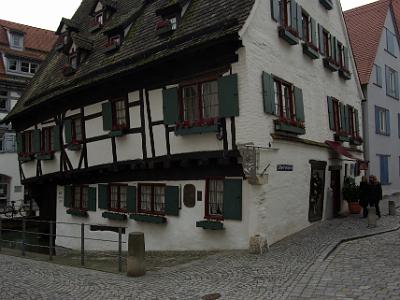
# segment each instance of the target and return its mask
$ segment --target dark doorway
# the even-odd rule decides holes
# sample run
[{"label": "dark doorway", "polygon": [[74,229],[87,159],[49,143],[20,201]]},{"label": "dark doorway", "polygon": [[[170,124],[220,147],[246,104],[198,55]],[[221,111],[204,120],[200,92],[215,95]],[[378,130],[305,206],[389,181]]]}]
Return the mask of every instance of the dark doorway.
[{"label": "dark doorway", "polygon": [[323,161],[318,161],[310,160],[311,168],[310,190],[309,203],[309,221],[312,222],[318,221],[322,219],[323,211],[323,206],[325,190],[325,172],[327,163]]},{"label": "dark doorway", "polygon": [[341,210],[341,190],[340,173],[340,169],[336,169],[338,170],[331,170],[331,179],[330,186],[332,190],[333,209],[333,213],[336,218],[339,214]]}]

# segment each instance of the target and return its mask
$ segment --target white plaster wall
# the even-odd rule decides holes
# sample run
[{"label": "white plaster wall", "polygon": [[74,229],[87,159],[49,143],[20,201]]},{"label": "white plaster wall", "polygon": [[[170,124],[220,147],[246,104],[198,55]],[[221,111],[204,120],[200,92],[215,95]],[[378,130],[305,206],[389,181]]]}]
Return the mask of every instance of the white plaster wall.
[{"label": "white plaster wall", "polygon": [[[368,125],[368,140],[369,154],[367,159],[370,161],[370,168],[369,173],[380,177],[380,162],[377,154],[386,155],[390,155],[389,160],[389,180],[391,184],[383,186],[383,194],[388,195],[400,192],[400,144],[398,120],[398,115],[400,112],[400,107],[399,100],[393,98],[386,95],[385,64],[400,73],[400,61],[399,54],[400,52],[398,43],[395,41],[395,57],[390,54],[385,50],[386,46],[386,33],[384,28],[381,35],[377,54],[374,63],[382,68],[382,88],[374,84],[374,75],[372,71],[367,90],[367,96],[368,118],[365,119]],[[390,136],[376,134],[375,123],[375,106],[383,107],[390,111],[390,127],[391,129]],[[392,32],[396,32],[390,10],[388,10],[384,26]]]},{"label": "white plaster wall", "polygon": [[[66,213],[66,209],[63,204],[64,189],[60,185],[57,189],[57,223],[57,235],[65,235],[79,237],[76,239],[71,239],[60,237],[56,239],[56,245],[70,248],[79,249],[80,245],[80,223],[127,227],[126,232],[135,232],[133,231],[145,232],[146,250],[192,250],[239,249],[247,249],[249,237],[248,232],[249,215],[248,213],[251,203],[244,198],[242,202],[242,211],[243,221],[226,220],[223,222],[225,229],[216,231],[202,229],[196,227],[196,222],[204,219],[205,207],[204,209],[205,185],[205,180],[198,180],[194,181],[162,181],[168,185],[180,186],[181,198],[183,197],[183,188],[185,184],[195,184],[196,191],[201,190],[203,195],[202,201],[196,201],[195,207],[191,208],[186,207],[181,200],[181,207],[178,217],[174,216],[167,216],[167,224],[152,224],[128,219],[127,221],[113,221],[102,217],[103,210],[97,209],[97,212],[88,212],[89,218],[74,217]],[[84,243],[87,250],[117,250],[117,244],[98,242],[88,240]],[[116,234],[111,232],[91,232],[88,229],[85,233],[87,237],[116,240]],[[137,182],[129,182],[129,185],[137,186]],[[63,222],[70,223],[77,223],[77,225],[63,224]],[[243,191],[247,183],[243,182]],[[124,235],[125,242],[128,235]],[[126,243],[123,248],[126,249]]]},{"label": "white plaster wall", "polygon": [[[313,61],[303,54],[301,45],[292,46],[278,37],[278,24],[272,20],[270,12],[270,1],[260,0],[255,3],[251,18],[241,32],[244,47],[239,50],[239,62],[233,65],[233,72],[239,74],[240,115],[237,119],[237,143],[253,143],[258,146],[268,147],[269,143],[279,151],[267,151],[264,155],[265,163],[262,168],[271,162],[269,183],[262,186],[248,186],[246,198],[254,202],[257,207],[249,227],[249,235],[260,234],[265,235],[269,243],[273,243],[284,237],[310,225],[308,221],[310,170],[309,159],[327,161],[327,168],[334,163],[330,160],[330,153],[327,149],[298,143],[274,141],[270,134],[274,133],[273,122],[277,117],[265,114],[263,110],[262,85],[261,76],[263,71],[276,75],[303,89],[306,132],[301,138],[321,143],[333,139],[333,133],[329,128],[327,102],[327,96],[333,96],[361,111],[362,94],[356,78],[353,60],[351,69],[353,73],[352,79],[348,81],[341,79],[337,73],[332,73],[323,67],[322,58]],[[327,11],[320,5],[311,1],[299,0],[299,4],[315,19],[347,46],[349,45],[340,9],[337,2],[333,10]],[[324,219],[330,215],[333,205],[329,189],[330,175],[326,170],[325,187]],[[293,164],[294,172],[276,172],[276,164]],[[340,161],[335,164],[344,164]]]}]

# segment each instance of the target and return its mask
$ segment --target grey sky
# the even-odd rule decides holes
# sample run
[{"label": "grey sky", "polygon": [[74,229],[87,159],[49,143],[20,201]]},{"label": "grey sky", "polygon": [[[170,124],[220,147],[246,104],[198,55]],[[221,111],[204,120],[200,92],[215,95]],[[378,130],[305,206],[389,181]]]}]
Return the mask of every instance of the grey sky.
[{"label": "grey sky", "polygon": [[[81,1],[82,0],[1,0],[0,19],[3,19],[33,26],[52,30],[56,30],[62,17],[70,18],[78,7]],[[372,2],[375,0],[341,0],[342,6],[344,10]],[[310,1],[319,1],[317,0],[307,0]]]}]

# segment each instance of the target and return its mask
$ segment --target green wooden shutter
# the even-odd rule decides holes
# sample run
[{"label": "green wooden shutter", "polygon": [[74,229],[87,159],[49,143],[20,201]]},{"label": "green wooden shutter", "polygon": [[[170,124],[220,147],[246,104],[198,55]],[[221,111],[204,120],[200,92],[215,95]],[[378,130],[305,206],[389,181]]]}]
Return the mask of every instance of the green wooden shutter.
[{"label": "green wooden shutter", "polygon": [[329,126],[330,130],[335,130],[335,122],[334,113],[333,98],[329,96],[327,98],[328,108],[329,122]]},{"label": "green wooden shutter", "polygon": [[298,4],[296,3],[297,21],[297,29],[299,37],[299,38],[303,38],[303,30],[302,13],[302,7]]},{"label": "green wooden shutter", "polygon": [[345,125],[344,129],[348,134],[350,130],[349,114],[349,107],[348,105],[344,105],[344,115]]},{"label": "green wooden shutter", "polygon": [[65,141],[66,144],[70,144],[72,141],[72,120],[70,119],[66,119],[64,123]]},{"label": "green wooden shutter", "polygon": [[391,132],[390,134],[391,130],[390,121],[390,114],[389,110],[385,110],[385,114],[386,128],[386,133],[384,133],[388,136],[390,136]]},{"label": "green wooden shutter", "polygon": [[318,23],[319,40],[319,49],[321,54],[326,55],[326,51],[324,41],[324,31],[323,27],[319,24]]},{"label": "green wooden shutter", "polygon": [[360,134],[359,119],[358,110],[356,109],[354,109],[355,121],[355,131],[357,136],[361,135]]},{"label": "green wooden shutter", "polygon": [[22,153],[23,149],[23,137],[22,133],[18,132],[16,136],[17,144],[17,153]]},{"label": "green wooden shutter", "polygon": [[275,114],[275,98],[274,81],[272,75],[265,72],[263,72],[262,75],[263,98],[264,110],[265,113],[271,114]]},{"label": "green wooden shutter", "polygon": [[165,214],[168,215],[178,216],[179,214],[179,195],[180,191],[178,186],[166,186],[165,189]]},{"label": "green wooden shutter", "polygon": [[61,149],[60,129],[60,128],[61,127],[57,125],[52,128],[52,132],[53,148],[54,151],[60,151]]},{"label": "green wooden shutter", "polygon": [[346,126],[345,111],[345,105],[344,107],[343,103],[339,103],[340,116],[340,120],[341,124],[340,123],[340,128],[345,131],[346,130]]},{"label": "green wooden shutter", "polygon": [[127,208],[128,212],[132,213],[136,212],[136,187],[134,186],[128,186],[127,189]]},{"label": "green wooden shutter", "polygon": [[176,88],[164,89],[163,92],[163,108],[164,120],[164,124],[169,125],[173,125],[177,122],[179,121],[179,103],[178,88],[174,87]]},{"label": "green wooden shutter", "polygon": [[305,120],[304,110],[303,97],[302,89],[298,88],[299,87],[294,87],[295,106],[295,110],[296,120],[302,122],[306,121]]},{"label": "green wooden shutter", "polygon": [[64,186],[64,206],[69,208],[72,207],[72,186],[68,185],[66,186]]},{"label": "green wooden shutter", "polygon": [[279,0],[271,0],[271,15],[272,19],[279,23],[280,21],[280,7]]},{"label": "green wooden shutter", "polygon": [[108,185],[103,184],[99,184],[98,187],[98,207],[101,209],[108,209],[109,197],[109,190]]},{"label": "green wooden shutter", "polygon": [[106,131],[111,131],[112,129],[112,104],[111,102],[107,102],[102,104],[102,108],[103,124],[103,130]]},{"label": "green wooden shutter", "polygon": [[224,219],[237,220],[242,220],[242,179],[225,179],[224,182],[223,208],[223,213]]},{"label": "green wooden shutter", "polygon": [[39,129],[35,129],[33,132],[33,152],[36,153],[40,153],[41,149],[41,130]]},{"label": "green wooden shutter", "polygon": [[88,210],[91,211],[96,211],[97,206],[96,203],[97,196],[96,192],[96,188],[92,187],[89,187],[88,190]]},{"label": "green wooden shutter", "polygon": [[318,47],[317,32],[316,23],[315,19],[314,19],[310,17],[311,21],[311,43],[316,47]]},{"label": "green wooden shutter", "polygon": [[330,34],[329,33],[330,39],[329,38],[330,44],[329,42],[330,46],[330,54],[329,56],[333,59],[335,60],[336,58],[335,52],[336,50],[335,43],[336,45],[336,38]]},{"label": "green wooden shutter", "polygon": [[297,32],[297,4],[295,0],[291,0],[289,4],[290,8],[290,24],[291,28]]},{"label": "green wooden shutter", "polygon": [[344,66],[346,70],[350,70],[349,63],[349,49],[346,47],[343,48],[344,58]]},{"label": "green wooden shutter", "polygon": [[218,78],[218,90],[219,112],[219,117],[228,117],[239,116],[239,109],[238,86],[238,77],[236,73],[231,75]]}]

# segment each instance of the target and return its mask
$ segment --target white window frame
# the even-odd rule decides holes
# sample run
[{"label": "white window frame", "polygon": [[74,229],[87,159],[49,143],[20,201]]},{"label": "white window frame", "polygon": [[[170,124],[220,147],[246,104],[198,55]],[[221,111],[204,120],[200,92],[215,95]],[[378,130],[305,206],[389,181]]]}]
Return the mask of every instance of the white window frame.
[{"label": "white window frame", "polygon": [[[13,32],[9,32],[8,36],[9,38],[9,42],[10,48],[18,50],[23,50],[24,46],[24,35],[21,33]],[[18,41],[18,43],[15,43],[15,41]]]},{"label": "white window frame", "polygon": [[[36,74],[37,71],[39,67],[39,64],[35,62],[25,61],[27,60],[21,60],[14,58],[7,58],[7,72],[10,73],[28,76],[31,77]],[[28,72],[22,71],[22,64],[24,63],[28,64]],[[11,62],[14,62],[15,60],[15,64],[16,68],[15,70],[11,69],[10,70]]]},{"label": "white window frame", "polygon": [[373,73],[374,75],[373,82],[376,86],[381,87],[382,87],[382,67],[376,64],[374,64],[373,67]]},{"label": "white window frame", "polygon": [[392,68],[386,65],[385,75],[386,85],[386,93],[387,95],[396,99],[399,99],[399,83],[398,72]]},{"label": "white window frame", "polygon": [[394,33],[387,28],[385,28],[386,30],[386,46],[385,50],[390,54],[393,56],[396,56],[395,51],[396,53],[395,41],[396,43],[396,37]]}]

